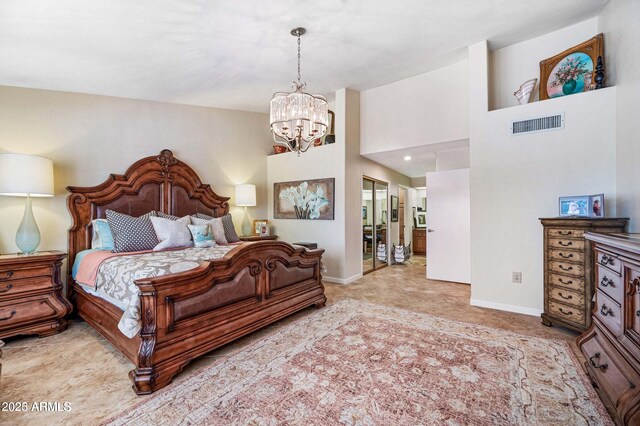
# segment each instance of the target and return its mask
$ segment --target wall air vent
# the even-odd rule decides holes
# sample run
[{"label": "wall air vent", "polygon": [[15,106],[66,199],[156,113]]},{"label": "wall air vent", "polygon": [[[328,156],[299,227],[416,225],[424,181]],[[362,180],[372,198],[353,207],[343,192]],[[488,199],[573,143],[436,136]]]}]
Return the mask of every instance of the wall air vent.
[{"label": "wall air vent", "polygon": [[564,128],[564,113],[560,113],[560,114],[549,116],[517,121],[513,121],[511,125],[511,134],[514,135],[526,134],[542,132],[554,130],[559,130]]}]

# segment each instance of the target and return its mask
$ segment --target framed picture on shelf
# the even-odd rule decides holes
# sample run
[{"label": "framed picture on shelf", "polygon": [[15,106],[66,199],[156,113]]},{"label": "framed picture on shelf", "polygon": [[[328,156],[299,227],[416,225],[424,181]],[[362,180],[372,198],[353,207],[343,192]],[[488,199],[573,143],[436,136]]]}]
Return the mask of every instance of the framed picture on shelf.
[{"label": "framed picture on shelf", "polygon": [[540,76],[539,99],[542,100],[574,94],[590,90],[595,88],[595,73],[598,57],[604,58],[604,49],[603,34],[601,33],[586,41],[540,62]]},{"label": "framed picture on shelf", "polygon": [[398,216],[399,200],[398,196],[391,195],[391,222],[398,222]]},{"label": "framed picture on shelf", "polygon": [[418,212],[416,216],[416,227],[419,228],[426,228],[426,212]]},{"label": "framed picture on shelf", "polygon": [[[269,221],[263,219],[253,220],[253,234],[263,236],[268,235],[269,225]],[[266,228],[266,229],[267,234],[263,234],[263,230]]]},{"label": "framed picture on shelf", "polygon": [[591,196],[570,196],[566,197],[559,197],[559,213],[560,217],[591,217],[590,209],[591,203]]},{"label": "framed picture on shelf", "polygon": [[605,211],[604,194],[598,194],[590,196],[590,214],[592,218],[605,218]]}]

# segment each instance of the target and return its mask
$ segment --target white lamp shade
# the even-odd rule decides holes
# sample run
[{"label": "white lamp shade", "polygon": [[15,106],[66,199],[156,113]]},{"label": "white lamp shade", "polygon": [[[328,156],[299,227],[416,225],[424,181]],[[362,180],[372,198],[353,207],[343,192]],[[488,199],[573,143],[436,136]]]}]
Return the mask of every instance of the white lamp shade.
[{"label": "white lamp shade", "polygon": [[236,185],[235,190],[236,206],[256,206],[256,189],[255,185],[249,184],[239,184],[241,185]]},{"label": "white lamp shade", "polygon": [[45,197],[54,195],[53,166],[52,160],[43,157],[19,154],[0,154],[0,195],[19,196]]}]

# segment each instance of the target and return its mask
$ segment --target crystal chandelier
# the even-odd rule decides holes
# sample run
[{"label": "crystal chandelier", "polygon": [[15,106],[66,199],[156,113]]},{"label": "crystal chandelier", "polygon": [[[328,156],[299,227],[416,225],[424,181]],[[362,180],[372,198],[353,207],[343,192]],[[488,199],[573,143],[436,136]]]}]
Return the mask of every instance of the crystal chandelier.
[{"label": "crystal chandelier", "polygon": [[290,93],[286,92],[276,92],[273,96],[270,106],[270,124],[274,141],[278,144],[286,146],[290,151],[299,153],[306,152],[316,139],[322,138],[326,133],[328,122],[328,104],[324,97],[305,93],[306,83],[301,83],[300,62],[300,37],[306,32],[305,28],[296,28],[291,31],[291,35],[296,36],[298,45],[298,55],[297,82],[293,82],[294,91]]}]

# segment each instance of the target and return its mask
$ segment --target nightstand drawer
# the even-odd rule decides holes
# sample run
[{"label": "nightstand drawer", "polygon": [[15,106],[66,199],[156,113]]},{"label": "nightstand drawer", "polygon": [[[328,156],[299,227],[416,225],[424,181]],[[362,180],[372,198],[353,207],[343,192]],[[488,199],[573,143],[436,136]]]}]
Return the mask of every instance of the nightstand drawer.
[{"label": "nightstand drawer", "polygon": [[53,289],[50,277],[36,277],[34,278],[30,278],[17,280],[13,280],[4,282],[0,282],[0,301],[11,299],[24,293],[29,293],[40,290],[50,291]]},{"label": "nightstand drawer", "polygon": [[585,320],[585,314],[583,308],[577,308],[550,301],[549,304],[549,312],[564,319],[575,322],[580,324],[584,324]]},{"label": "nightstand drawer", "polygon": [[580,277],[584,275],[584,264],[573,263],[561,261],[549,261],[549,270],[552,272],[563,274],[571,275]]},{"label": "nightstand drawer", "polygon": [[43,298],[41,299],[25,301],[12,304],[5,304],[0,307],[0,330],[29,322],[36,322],[51,318],[55,318],[58,312],[55,307],[51,304],[49,298]]},{"label": "nightstand drawer", "polygon": [[3,287],[3,283],[26,278],[41,276],[50,277],[52,272],[51,271],[51,267],[47,266],[39,266],[37,267],[4,269],[0,270],[0,289],[4,288]]},{"label": "nightstand drawer", "polygon": [[554,260],[565,261],[570,261],[574,262],[583,263],[585,258],[584,252],[580,251],[576,251],[557,249],[551,249],[547,252],[549,253],[549,258]]},{"label": "nightstand drawer", "polygon": [[574,290],[585,292],[585,283],[583,277],[569,277],[561,275],[550,273],[548,280],[548,284],[551,284],[555,286],[559,286]]},{"label": "nightstand drawer", "polygon": [[585,246],[584,240],[575,239],[557,238],[549,238],[548,243],[549,247],[554,248],[558,248],[565,249],[570,248],[570,249],[583,251]]},{"label": "nightstand drawer", "polygon": [[564,303],[577,306],[579,307],[584,305],[584,293],[577,292],[562,288],[551,288],[549,295],[551,299]]},{"label": "nightstand drawer", "polygon": [[550,228],[548,231],[548,235],[552,237],[575,238],[582,239],[584,235],[584,230],[578,229],[556,229]]}]

